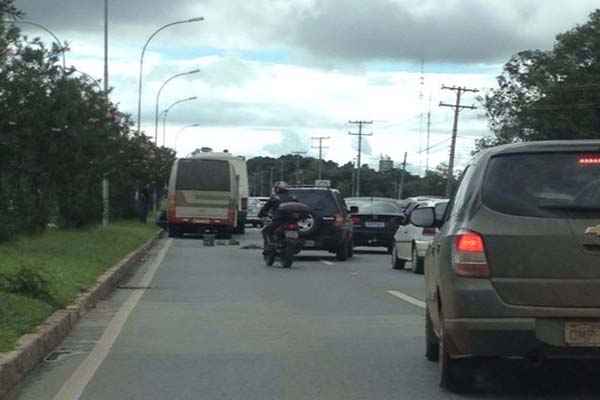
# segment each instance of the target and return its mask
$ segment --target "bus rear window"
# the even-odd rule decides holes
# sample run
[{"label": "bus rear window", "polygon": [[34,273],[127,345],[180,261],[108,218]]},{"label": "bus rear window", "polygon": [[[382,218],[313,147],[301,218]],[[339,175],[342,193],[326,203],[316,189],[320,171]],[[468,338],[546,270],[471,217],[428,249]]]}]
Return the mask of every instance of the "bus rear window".
[{"label": "bus rear window", "polygon": [[178,164],[177,173],[176,190],[183,191],[231,191],[230,171],[229,162],[221,160],[182,159],[180,159]]}]

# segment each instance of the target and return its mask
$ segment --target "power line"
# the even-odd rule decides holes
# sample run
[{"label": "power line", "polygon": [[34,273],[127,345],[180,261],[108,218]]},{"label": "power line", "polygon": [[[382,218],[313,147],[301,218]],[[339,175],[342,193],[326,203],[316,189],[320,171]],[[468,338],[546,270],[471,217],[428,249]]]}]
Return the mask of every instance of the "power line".
[{"label": "power line", "polygon": [[316,146],[311,147],[314,149],[318,149],[319,153],[318,162],[318,180],[322,179],[322,153],[323,149],[327,149],[328,148],[323,146],[323,141],[331,139],[330,137],[312,137],[313,140],[318,140],[319,144]]},{"label": "power line", "polygon": [[461,98],[462,94],[467,92],[476,93],[480,91],[477,89],[470,89],[465,87],[455,86],[450,87],[443,85],[442,90],[456,91],[456,102],[454,105],[440,102],[439,106],[442,107],[454,108],[454,119],[452,135],[452,141],[450,151],[447,183],[446,194],[449,198],[452,193],[454,182],[454,175],[453,175],[456,147],[456,140],[458,129],[458,121],[460,112],[465,109],[469,109],[473,110],[477,108],[473,106],[467,106],[461,105]]},{"label": "power line", "polygon": [[372,133],[366,134],[363,133],[363,125],[369,125],[373,124],[373,121],[365,121],[359,120],[357,121],[349,121],[349,125],[350,124],[358,125],[359,129],[359,133],[355,133],[349,132],[348,134],[352,136],[358,136],[358,146],[356,178],[355,194],[356,198],[360,196],[360,174],[361,166],[362,144],[362,140],[363,136],[372,136]]}]

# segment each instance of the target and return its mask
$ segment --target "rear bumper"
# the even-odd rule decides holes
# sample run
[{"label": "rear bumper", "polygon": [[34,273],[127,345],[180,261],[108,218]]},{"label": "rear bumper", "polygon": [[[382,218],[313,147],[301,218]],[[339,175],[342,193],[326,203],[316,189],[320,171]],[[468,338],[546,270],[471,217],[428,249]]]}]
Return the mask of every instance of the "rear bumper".
[{"label": "rear bumper", "polygon": [[414,242],[418,257],[425,257],[426,254],[428,249],[432,242],[432,240],[422,241],[418,240]]},{"label": "rear bumper", "polygon": [[393,232],[381,232],[365,231],[354,229],[353,234],[353,242],[355,246],[371,246],[376,247],[380,246],[385,247],[393,246],[394,243]]},{"label": "rear bumper", "polygon": [[169,226],[174,226],[181,233],[204,233],[208,232],[219,233],[232,233],[234,230],[234,226],[227,224],[213,224],[191,223],[186,222],[182,223],[177,223],[169,223]]},{"label": "rear bumper", "polygon": [[498,357],[534,358],[587,358],[600,359],[600,348],[594,347],[569,347],[564,342],[565,320],[524,318],[503,318],[501,319],[446,319],[446,333],[449,338],[449,350],[452,356],[461,357],[469,356]]}]

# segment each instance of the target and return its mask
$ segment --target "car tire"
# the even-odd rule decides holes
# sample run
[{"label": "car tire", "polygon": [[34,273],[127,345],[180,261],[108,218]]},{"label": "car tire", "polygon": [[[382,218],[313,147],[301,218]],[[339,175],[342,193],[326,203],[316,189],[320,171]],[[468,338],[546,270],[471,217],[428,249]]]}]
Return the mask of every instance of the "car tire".
[{"label": "car tire", "polygon": [[439,354],[440,350],[439,345],[439,341],[433,329],[429,308],[427,306],[426,311],[426,333],[425,337],[426,341],[426,353],[425,355],[427,360],[433,362],[439,362]]},{"label": "car tire", "polygon": [[424,274],[424,259],[423,257],[419,257],[415,246],[413,246],[412,253],[412,269],[413,273],[418,274]]},{"label": "car tire", "polygon": [[182,235],[177,226],[175,225],[168,225],[168,234],[169,238],[180,238]]},{"label": "car tire", "polygon": [[348,246],[348,258],[352,258],[354,255],[354,246],[352,241],[349,241]]},{"label": "car tire", "polygon": [[299,233],[301,237],[304,237],[309,235],[315,232],[318,228],[318,219],[313,213],[309,213],[307,219],[302,221],[299,221],[298,225],[300,226],[300,230]]},{"label": "car tire", "polygon": [[349,248],[346,242],[344,242],[336,249],[335,254],[337,260],[340,261],[346,261],[348,257]]},{"label": "car tire", "polygon": [[440,328],[439,349],[439,353],[440,385],[442,388],[452,392],[460,393],[468,391],[471,376],[465,367],[465,365],[468,360],[456,359],[452,359],[449,353],[448,348],[449,339],[446,334],[444,315],[440,311]]},{"label": "car tire", "polygon": [[396,270],[401,270],[405,268],[405,265],[406,261],[397,257],[397,251],[395,247],[394,248],[391,257],[392,268]]}]

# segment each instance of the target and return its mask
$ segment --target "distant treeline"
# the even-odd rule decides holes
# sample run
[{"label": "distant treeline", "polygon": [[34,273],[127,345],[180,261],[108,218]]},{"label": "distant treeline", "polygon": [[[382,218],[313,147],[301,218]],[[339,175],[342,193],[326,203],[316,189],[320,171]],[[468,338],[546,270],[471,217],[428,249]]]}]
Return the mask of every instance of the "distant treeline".
[{"label": "distant treeline", "polygon": [[[318,177],[318,159],[293,155],[286,155],[278,158],[262,157],[253,158],[248,160],[249,182],[252,196],[269,195],[273,182],[283,180],[291,184],[313,184]],[[379,172],[364,164],[360,173],[360,196],[387,197],[398,198],[401,177],[401,170],[397,169],[387,172]],[[446,188],[446,166],[442,164],[432,171],[428,171],[425,177],[420,177],[406,172],[402,198],[425,194],[434,195],[444,195]],[[348,197],[353,195],[356,175],[356,170],[351,163],[340,165],[332,161],[323,161],[322,168],[322,178],[331,181],[333,187],[339,189],[344,196]]]}]

